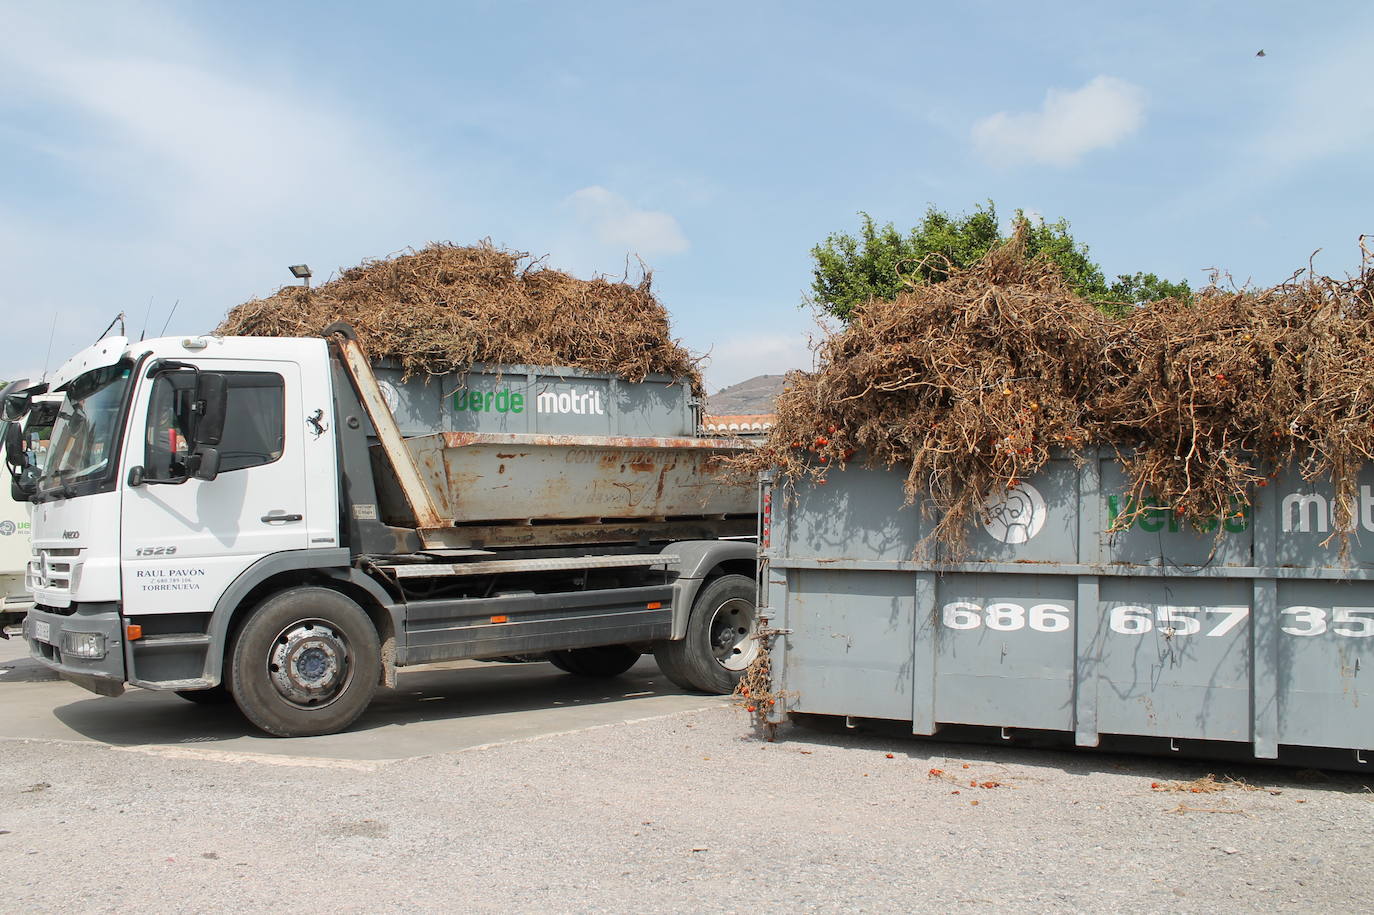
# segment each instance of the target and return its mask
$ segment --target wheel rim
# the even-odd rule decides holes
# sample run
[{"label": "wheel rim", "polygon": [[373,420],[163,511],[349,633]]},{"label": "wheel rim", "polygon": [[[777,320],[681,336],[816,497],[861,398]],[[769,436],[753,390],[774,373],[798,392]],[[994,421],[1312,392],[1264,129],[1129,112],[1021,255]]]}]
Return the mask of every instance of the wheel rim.
[{"label": "wheel rim", "polygon": [[730,598],[716,607],[711,617],[709,630],[712,652],[718,664],[726,670],[739,671],[746,669],[758,653],[758,642],[753,638],[755,622],[755,608],[753,602],[742,598]]},{"label": "wheel rim", "polygon": [[329,705],[343,693],[351,679],[352,668],[347,639],[333,625],[322,620],[312,619],[293,623],[281,631],[273,642],[267,661],[269,678],[280,697],[292,705],[304,709],[317,709]]}]

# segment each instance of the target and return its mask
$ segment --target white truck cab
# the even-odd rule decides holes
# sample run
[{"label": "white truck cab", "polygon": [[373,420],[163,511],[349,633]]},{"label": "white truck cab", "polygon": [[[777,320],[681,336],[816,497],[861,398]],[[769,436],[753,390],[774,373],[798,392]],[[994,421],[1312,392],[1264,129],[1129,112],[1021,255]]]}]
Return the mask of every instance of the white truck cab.
[{"label": "white truck cab", "polygon": [[[89,367],[67,387],[68,398],[54,431],[49,459],[38,484],[32,535],[38,556],[31,585],[39,603],[54,607],[122,600],[126,616],[212,611],[214,597],[254,562],[277,552],[339,547],[334,442],[308,422],[312,416],[321,430],[333,419],[323,340],[194,338],[188,341],[158,341],[125,349],[108,365]],[[224,377],[227,400],[216,476],[208,480],[187,471],[196,379],[200,371]],[[194,367],[179,360],[194,353]]]},{"label": "white truck cab", "polygon": [[[326,550],[325,562],[338,562],[339,530],[334,441],[321,432],[333,421],[324,339],[232,338],[199,337],[134,343],[110,337],[76,355],[54,374],[49,386],[66,394],[36,488],[32,513],[33,559],[26,582],[39,607],[71,612],[89,631],[67,628],[67,644],[38,642],[62,650],[61,672],[103,692],[115,685],[108,661],[124,652],[121,616],[144,619],[143,630],[158,629],[156,618],[211,613],[227,587],[257,561],[285,553]],[[196,458],[188,435],[197,418],[196,379],[210,372],[223,379],[226,394],[216,473],[209,480],[187,465]],[[147,665],[158,684],[183,680],[189,688],[206,680],[199,669],[172,677],[156,662]],[[42,621],[35,619],[30,634],[46,635]]]}]

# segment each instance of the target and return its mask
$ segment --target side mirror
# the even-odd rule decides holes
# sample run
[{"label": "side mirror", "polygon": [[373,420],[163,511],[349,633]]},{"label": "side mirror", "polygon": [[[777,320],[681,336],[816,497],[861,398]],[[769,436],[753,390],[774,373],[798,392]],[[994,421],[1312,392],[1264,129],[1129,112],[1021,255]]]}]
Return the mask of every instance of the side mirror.
[{"label": "side mirror", "polygon": [[218,476],[220,461],[220,450],[218,446],[201,446],[191,460],[191,476],[201,481],[212,481]]},{"label": "side mirror", "polygon": [[[46,393],[48,389],[46,382],[12,391],[4,395],[3,403],[0,407],[0,418],[7,422],[19,422],[30,410],[33,395]],[[26,382],[15,382],[16,386]]]},{"label": "side mirror", "polygon": [[3,409],[0,413],[0,418],[7,422],[19,422],[27,412],[31,401],[31,395],[27,392],[17,392],[3,396]]},{"label": "side mirror", "polygon": [[[194,432],[194,446],[218,446],[221,442],[227,407],[227,379],[222,373],[199,372],[196,379],[195,410],[199,415],[196,422]],[[197,447],[193,450],[203,450]]]},{"label": "side mirror", "polygon": [[8,464],[17,467],[24,467],[27,463],[27,456],[24,444],[24,435],[20,423],[16,421],[10,421],[5,428],[4,439],[5,457]]}]

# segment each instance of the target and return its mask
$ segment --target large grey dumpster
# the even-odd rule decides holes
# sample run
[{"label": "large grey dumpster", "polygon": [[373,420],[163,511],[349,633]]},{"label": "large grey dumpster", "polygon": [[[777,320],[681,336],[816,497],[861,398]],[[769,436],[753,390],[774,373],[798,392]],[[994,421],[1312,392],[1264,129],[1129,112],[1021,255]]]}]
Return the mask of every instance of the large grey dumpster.
[{"label": "large grey dumpster", "polygon": [[773,646],[774,685],[787,711],[909,721],[915,734],[932,734],[945,723],[1072,732],[1078,745],[1095,746],[1103,734],[1248,743],[1255,757],[1274,758],[1281,745],[1365,750],[1374,744],[1374,472],[1361,479],[1348,558],[1331,537],[1334,521],[1332,490],[1286,470],[1259,492],[1252,510],[1198,530],[1166,509],[1153,510],[1126,531],[1108,532],[1123,508],[1124,475],[1112,454],[1098,453],[1081,465],[1058,458],[996,505],[970,536],[970,548],[958,564],[912,558],[931,524],[916,506],[901,507],[903,473],[852,467],[831,473],[827,485],[763,483],[772,521],[763,547],[765,616],[781,631]]}]

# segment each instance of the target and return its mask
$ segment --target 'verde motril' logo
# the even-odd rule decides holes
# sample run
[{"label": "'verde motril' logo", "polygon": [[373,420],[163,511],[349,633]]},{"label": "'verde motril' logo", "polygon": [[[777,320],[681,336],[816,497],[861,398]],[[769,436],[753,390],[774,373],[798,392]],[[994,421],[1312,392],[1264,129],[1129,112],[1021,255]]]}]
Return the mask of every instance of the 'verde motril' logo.
[{"label": "'verde motril' logo", "polygon": [[[595,390],[581,391],[574,388],[566,391],[544,391],[534,396],[534,404],[537,414],[605,415],[606,409],[601,392]],[[480,391],[463,389],[454,393],[452,403],[455,412],[509,413],[515,414],[524,413],[528,402],[524,393],[504,388],[494,390]]]}]

